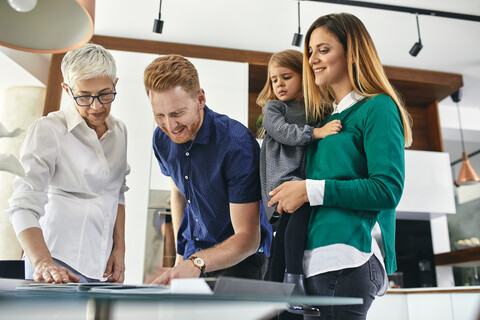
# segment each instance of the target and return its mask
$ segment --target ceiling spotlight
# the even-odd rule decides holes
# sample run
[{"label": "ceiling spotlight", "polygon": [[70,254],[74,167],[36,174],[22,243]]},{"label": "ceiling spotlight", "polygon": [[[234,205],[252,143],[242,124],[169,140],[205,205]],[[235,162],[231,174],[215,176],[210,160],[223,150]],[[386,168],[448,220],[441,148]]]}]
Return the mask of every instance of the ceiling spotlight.
[{"label": "ceiling spotlight", "polygon": [[158,19],[155,19],[154,22],[153,32],[161,34],[162,33],[164,21],[161,20],[161,12],[162,0],[160,0],[160,4],[159,9]]},{"label": "ceiling spotlight", "polygon": [[298,33],[295,33],[293,38],[292,45],[295,46],[300,47],[303,39],[303,35],[301,34],[300,23],[300,0],[298,2]]},{"label": "ceiling spotlight", "polygon": [[416,15],[417,28],[419,40],[413,46],[410,50],[409,52],[412,56],[416,57],[423,47],[421,40],[420,33],[418,16],[418,12]]}]

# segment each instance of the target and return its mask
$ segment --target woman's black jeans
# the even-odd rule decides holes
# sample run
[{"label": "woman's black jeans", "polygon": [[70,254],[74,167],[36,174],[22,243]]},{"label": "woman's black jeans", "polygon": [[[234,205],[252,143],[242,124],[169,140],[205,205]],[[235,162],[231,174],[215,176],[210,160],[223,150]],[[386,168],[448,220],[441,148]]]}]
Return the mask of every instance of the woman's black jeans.
[{"label": "woman's black jeans", "polygon": [[[363,265],[356,268],[352,268],[329,272],[307,278],[306,283],[306,290],[308,295],[313,295],[333,297],[354,297],[363,298],[363,304],[359,305],[319,306],[321,314],[321,320],[365,320],[368,311],[377,294],[382,287],[384,279],[384,272],[380,263],[376,257],[374,255]],[[317,320],[320,318],[304,316],[304,320]]]}]

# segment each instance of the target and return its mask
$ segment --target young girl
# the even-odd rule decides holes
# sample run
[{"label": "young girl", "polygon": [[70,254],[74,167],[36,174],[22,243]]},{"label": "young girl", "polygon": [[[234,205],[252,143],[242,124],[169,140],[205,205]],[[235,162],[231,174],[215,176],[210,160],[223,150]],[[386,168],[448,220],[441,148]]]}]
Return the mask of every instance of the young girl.
[{"label": "young girl", "polygon": [[[262,198],[269,222],[279,217],[274,208],[266,206],[270,199],[269,192],[285,181],[305,179],[305,147],[315,139],[320,139],[332,134],[337,134],[341,129],[340,121],[333,121],[321,128],[317,128],[307,125],[302,86],[302,53],[295,50],[285,50],[272,55],[268,65],[268,77],[266,83],[257,100],[257,104],[263,107],[263,128],[259,136],[263,138],[260,156],[260,171],[262,190]],[[302,261],[306,231],[310,210],[309,204],[305,204],[301,209],[281,215],[275,236],[274,251],[270,265],[270,280],[277,281],[291,282],[296,284],[295,294],[305,294],[303,282],[303,272]]]},{"label": "young girl", "polygon": [[309,119],[316,120],[328,115],[326,122],[342,120],[342,132],[336,136],[313,143],[308,147],[306,181],[295,181],[285,182],[271,193],[272,198],[269,205],[277,205],[277,212],[292,211],[309,201],[312,208],[305,245],[304,260],[307,291],[308,295],[358,297],[363,299],[362,305],[319,307],[323,319],[349,319],[364,320],[375,296],[385,293],[388,281],[385,274],[395,272],[395,209],[402,195],[404,179],[404,147],[411,145],[412,137],[409,116],[392,85],[388,81],[370,35],[361,21],[352,14],[343,13],[322,16],[313,23],[306,34],[303,69],[305,102]]}]

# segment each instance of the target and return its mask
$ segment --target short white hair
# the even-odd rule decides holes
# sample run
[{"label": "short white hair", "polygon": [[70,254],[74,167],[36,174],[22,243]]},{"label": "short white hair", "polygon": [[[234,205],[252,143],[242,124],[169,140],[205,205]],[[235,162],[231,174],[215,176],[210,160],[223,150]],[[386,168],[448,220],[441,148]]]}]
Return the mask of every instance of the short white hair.
[{"label": "short white hair", "polygon": [[100,45],[91,43],[88,43],[81,47],[67,52],[62,61],[61,66],[64,82],[71,86],[74,86],[76,80],[81,80],[92,79],[106,76],[110,78],[113,84],[115,83],[116,77],[116,64],[113,57],[105,48]]}]

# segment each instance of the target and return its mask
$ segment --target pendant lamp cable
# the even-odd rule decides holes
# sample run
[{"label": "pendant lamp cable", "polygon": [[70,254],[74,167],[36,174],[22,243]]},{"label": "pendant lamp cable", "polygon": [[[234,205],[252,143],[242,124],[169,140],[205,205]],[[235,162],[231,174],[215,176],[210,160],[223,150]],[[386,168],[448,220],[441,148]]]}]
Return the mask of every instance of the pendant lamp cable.
[{"label": "pendant lamp cable", "polygon": [[298,13],[298,34],[301,34],[300,19],[300,1],[297,1],[298,11],[297,9]]},{"label": "pendant lamp cable", "polygon": [[420,32],[419,21],[419,16],[417,12],[416,17],[417,29],[419,41],[420,44],[422,44]]},{"label": "pendant lamp cable", "polygon": [[461,120],[461,117],[459,104],[460,103],[456,102],[458,116],[460,132],[461,136],[462,147],[462,151],[465,152],[465,146],[463,132]]},{"label": "pendant lamp cable", "polygon": [[159,11],[158,16],[158,20],[161,20],[161,14],[162,0],[160,0]]}]

